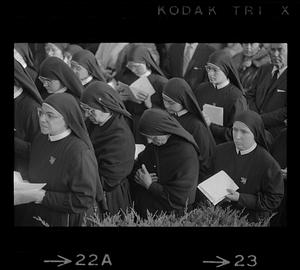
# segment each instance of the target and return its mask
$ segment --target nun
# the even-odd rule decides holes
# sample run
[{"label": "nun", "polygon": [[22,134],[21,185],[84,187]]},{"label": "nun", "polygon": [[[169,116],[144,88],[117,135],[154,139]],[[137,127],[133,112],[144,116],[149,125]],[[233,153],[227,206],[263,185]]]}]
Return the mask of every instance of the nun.
[{"label": "nun", "polygon": [[236,69],[229,54],[223,50],[218,50],[211,54],[205,67],[209,78],[209,82],[202,82],[195,90],[195,94],[201,110],[205,104],[207,104],[223,108],[223,126],[212,122],[209,116],[203,112],[206,121],[211,130],[217,144],[232,140],[232,126],[235,115],[247,109],[247,103],[244,95],[244,91]]},{"label": "nun", "polygon": [[83,87],[81,82],[71,69],[64,61],[57,57],[48,57],[41,63],[39,73],[39,78],[48,92],[49,94],[60,93],[66,92],[74,96],[79,102],[83,91]]},{"label": "nun", "polygon": [[22,67],[15,59],[14,62],[14,138],[15,156],[15,160],[14,169],[20,172],[23,178],[26,179],[28,175],[28,166],[30,146],[34,139],[40,131],[39,124],[37,109],[41,107],[42,99],[32,79],[27,70]]},{"label": "nun", "polygon": [[104,189],[109,213],[113,215],[119,212],[125,213],[128,208],[132,206],[129,188],[128,176],[131,172],[134,164],[135,144],[134,138],[130,128],[131,116],[125,107],[117,92],[113,90],[110,86],[103,82],[96,81],[89,85],[83,94],[81,102],[81,106],[84,111],[85,116],[89,119],[93,126],[89,133],[95,152],[96,157],[98,162],[100,178]]},{"label": "nun", "polygon": [[85,89],[86,89],[89,84],[90,84],[94,81],[101,81],[106,82],[102,68],[99,65],[96,58],[92,52],[88,50],[80,50],[73,55],[71,63],[71,67],[74,72],[76,75],[80,80]]},{"label": "nun", "polygon": [[233,127],[233,141],[224,143],[217,146],[213,162],[213,168],[212,172],[216,173],[223,169],[228,174],[239,187],[238,191],[229,190],[230,194],[225,197],[231,202],[230,205],[235,209],[244,210],[243,214],[247,215],[250,222],[256,222],[261,218],[268,218],[279,207],[284,195],[284,183],[281,173],[281,169],[278,163],[269,152],[269,147],[267,143],[263,122],[259,114],[253,111],[248,110],[237,115],[234,120]]},{"label": "nun", "polygon": [[140,88],[135,99],[125,91],[123,91],[122,86],[119,86],[118,89],[127,109],[133,116],[134,124],[134,132],[135,138],[137,143],[147,143],[139,134],[137,125],[140,117],[146,108],[159,108],[164,109],[162,94],[163,88],[168,81],[158,65],[154,59],[149,49],[142,45],[132,45],[128,51],[126,55],[126,61],[125,59],[126,66],[123,67],[121,74],[117,79],[121,82],[130,85],[138,79],[142,77],[147,77],[155,92],[155,93],[150,96]]},{"label": "nun", "polygon": [[190,133],[194,138],[198,146],[200,154],[199,155],[199,183],[203,181],[204,178],[207,174],[210,167],[211,158],[212,158],[216,145],[215,141],[208,126],[207,125],[201,111],[195,96],[190,86],[184,79],[180,78],[171,78],[165,86],[163,90],[163,97],[164,105],[167,111],[174,116],[176,120],[180,123],[182,127]]},{"label": "nun", "polygon": [[42,224],[33,217],[40,218],[50,226],[80,226],[85,222],[85,218],[97,215],[105,210],[105,202],[103,190],[98,173],[97,161],[95,156],[93,147],[86,129],[80,108],[75,98],[71,95],[67,93],[59,93],[50,96],[42,103],[42,107],[39,111],[39,116],[45,118],[48,125],[49,132],[47,136],[40,134],[34,141],[31,148],[29,168],[29,181],[32,183],[46,183],[45,187],[39,190],[33,190],[24,194],[27,202],[23,217],[25,217],[23,226],[41,226]]},{"label": "nun", "polygon": [[199,161],[198,157],[199,149],[192,135],[183,128],[174,117],[164,110],[158,109],[146,109],[140,120],[139,130],[142,135],[146,137],[148,143],[144,151],[140,153],[134,168],[132,175],[132,184],[135,185],[133,190],[134,194],[134,206],[139,215],[145,219],[148,211],[153,214],[172,213],[178,216],[183,215],[185,210],[190,211],[195,200],[196,191],[199,173]]}]

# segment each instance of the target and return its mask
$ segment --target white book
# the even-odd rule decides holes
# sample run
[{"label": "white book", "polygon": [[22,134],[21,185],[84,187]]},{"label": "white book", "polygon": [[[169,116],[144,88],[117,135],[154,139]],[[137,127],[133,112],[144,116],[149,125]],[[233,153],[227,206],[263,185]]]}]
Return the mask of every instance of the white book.
[{"label": "white book", "polygon": [[225,196],[229,194],[228,190],[226,189],[231,189],[235,191],[240,188],[236,185],[236,184],[225,171],[222,170],[217,173],[209,178],[198,185],[199,190],[215,205],[217,204],[225,198]]},{"label": "white book", "polygon": [[140,78],[133,82],[129,87],[135,97],[137,98],[137,94],[140,90],[141,91],[148,94],[148,98],[150,98],[155,92],[155,90],[151,84],[148,78],[146,77],[140,77]]},{"label": "white book", "polygon": [[220,107],[208,104],[204,104],[203,107],[203,111],[209,118],[211,122],[217,124],[221,126],[223,126],[223,107]]},{"label": "white book", "polygon": [[31,183],[23,179],[20,173],[16,171],[14,171],[14,190],[15,192],[20,191],[37,190],[41,189],[47,184],[45,183]]},{"label": "white book", "polygon": [[135,159],[137,159],[138,155],[142,152],[144,151],[145,147],[145,145],[141,144],[135,144]]}]

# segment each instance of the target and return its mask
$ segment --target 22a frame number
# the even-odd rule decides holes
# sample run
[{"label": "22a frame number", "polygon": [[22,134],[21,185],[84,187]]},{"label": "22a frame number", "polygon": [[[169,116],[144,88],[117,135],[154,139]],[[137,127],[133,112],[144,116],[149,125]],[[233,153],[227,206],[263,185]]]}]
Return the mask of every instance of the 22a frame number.
[{"label": "22a frame number", "polygon": [[[98,257],[96,254],[92,254],[88,255],[88,259],[89,259],[87,263],[84,262],[86,258],[87,257],[83,254],[77,254],[77,256],[76,256],[78,259],[75,264],[77,266],[98,266]],[[105,254],[102,259],[101,262],[101,266],[106,265],[104,264],[112,265],[112,263],[108,254]]]},{"label": "22a frame number", "polygon": [[234,266],[238,267],[242,267],[246,266],[251,267],[255,267],[257,264],[257,259],[255,255],[248,255],[247,258],[246,264],[245,266],[244,261],[245,259],[243,255],[236,255],[235,258],[238,259],[235,263]]}]

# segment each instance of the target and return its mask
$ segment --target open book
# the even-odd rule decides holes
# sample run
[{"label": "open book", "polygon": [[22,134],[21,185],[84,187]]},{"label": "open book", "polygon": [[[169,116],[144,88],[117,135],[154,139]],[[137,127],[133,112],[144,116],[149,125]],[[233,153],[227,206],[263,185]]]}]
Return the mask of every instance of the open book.
[{"label": "open book", "polygon": [[226,189],[231,189],[235,191],[240,188],[235,184],[235,183],[228,175],[225,171],[222,170],[217,173],[209,178],[198,185],[199,190],[215,205],[217,204],[225,198],[225,195],[227,195],[230,193]]},{"label": "open book", "polygon": [[140,91],[146,94],[148,94],[148,100],[155,92],[155,90],[147,77],[140,77],[140,78],[133,82],[132,84],[128,85],[121,82],[118,82],[118,86],[119,84],[122,88],[122,91],[125,91],[128,96],[129,94],[132,98],[134,100],[138,103],[139,103],[143,102],[139,100],[137,96],[137,93]]},{"label": "open book", "polygon": [[204,104],[203,107],[203,111],[209,118],[211,122],[217,124],[221,126],[223,126],[223,107],[220,107],[208,104]]}]

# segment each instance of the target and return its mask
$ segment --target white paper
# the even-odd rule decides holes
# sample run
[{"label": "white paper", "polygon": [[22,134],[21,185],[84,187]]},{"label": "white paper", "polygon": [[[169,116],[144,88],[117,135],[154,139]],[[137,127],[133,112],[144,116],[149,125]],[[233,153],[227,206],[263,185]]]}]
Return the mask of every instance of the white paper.
[{"label": "white paper", "polygon": [[146,145],[141,144],[135,144],[135,158],[136,160],[138,156],[143,150],[144,152],[145,146]]},{"label": "white paper", "polygon": [[209,118],[211,122],[217,124],[221,126],[223,126],[223,107],[220,107],[208,104],[204,104],[203,107],[203,111]]},{"label": "white paper", "polygon": [[235,191],[240,188],[235,184],[235,183],[229,176],[225,171],[221,170],[221,171],[212,176],[198,185],[199,190],[215,205],[221,201],[226,197],[224,196],[229,194],[228,190],[226,189],[231,189]]},{"label": "white paper", "polygon": [[140,77],[140,78],[133,82],[129,87],[135,97],[137,98],[137,93],[140,91],[144,92],[148,94],[148,98],[150,98],[153,93],[154,95],[155,91],[148,78],[146,77]]},{"label": "white paper", "polygon": [[16,171],[14,171],[14,191],[24,191],[35,190],[39,190],[43,188],[46,184],[47,183],[31,183],[23,179],[20,173]]}]

